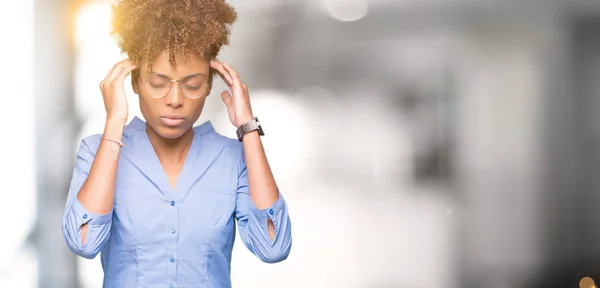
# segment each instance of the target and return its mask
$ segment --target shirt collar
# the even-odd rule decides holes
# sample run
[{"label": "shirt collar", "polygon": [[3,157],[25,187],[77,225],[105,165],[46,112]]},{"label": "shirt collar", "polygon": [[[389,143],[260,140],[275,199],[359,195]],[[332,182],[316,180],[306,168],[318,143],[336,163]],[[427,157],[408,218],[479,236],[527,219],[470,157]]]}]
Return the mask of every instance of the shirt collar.
[{"label": "shirt collar", "polygon": [[129,125],[131,127],[135,129],[135,130],[139,130],[144,131],[146,127],[146,123],[137,116],[134,116]]},{"label": "shirt collar", "polygon": [[[214,131],[214,127],[210,121],[207,121],[195,127],[194,128],[194,132],[197,134],[205,134]],[[136,130],[143,131],[145,131],[146,127],[146,123],[137,116],[134,116],[129,125],[131,127]]]}]

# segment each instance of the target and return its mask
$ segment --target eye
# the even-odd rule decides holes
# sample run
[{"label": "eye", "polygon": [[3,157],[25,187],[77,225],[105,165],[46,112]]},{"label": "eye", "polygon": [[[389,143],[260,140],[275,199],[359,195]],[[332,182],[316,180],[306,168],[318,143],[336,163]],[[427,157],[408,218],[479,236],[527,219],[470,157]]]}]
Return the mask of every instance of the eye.
[{"label": "eye", "polygon": [[197,86],[190,85],[186,85],[188,84],[184,85],[184,88],[189,90],[193,90],[193,91],[201,89],[203,85],[195,85]]},{"label": "eye", "polygon": [[165,83],[157,83],[149,82],[149,84],[150,84],[152,88],[165,88],[169,85]]},{"label": "eye", "polygon": [[188,78],[183,81],[182,86],[187,89],[193,90],[197,90],[202,88],[207,81],[206,77],[204,77],[200,75],[196,75]]}]

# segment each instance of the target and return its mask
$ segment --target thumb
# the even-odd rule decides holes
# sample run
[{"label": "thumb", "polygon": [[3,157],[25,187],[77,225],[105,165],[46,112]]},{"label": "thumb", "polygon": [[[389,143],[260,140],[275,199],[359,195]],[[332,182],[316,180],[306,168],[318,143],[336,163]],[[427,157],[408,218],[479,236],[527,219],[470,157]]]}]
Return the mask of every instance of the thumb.
[{"label": "thumb", "polygon": [[222,99],[225,105],[229,108],[231,107],[233,103],[233,99],[229,91],[226,90],[221,93],[221,95]]}]

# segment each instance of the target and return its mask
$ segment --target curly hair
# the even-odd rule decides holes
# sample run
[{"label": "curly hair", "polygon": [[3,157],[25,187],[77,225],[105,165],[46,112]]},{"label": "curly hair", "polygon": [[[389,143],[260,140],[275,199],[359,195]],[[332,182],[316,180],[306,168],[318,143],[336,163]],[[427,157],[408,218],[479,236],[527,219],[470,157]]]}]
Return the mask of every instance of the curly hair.
[{"label": "curly hair", "polygon": [[112,36],[116,38],[118,45],[123,53],[126,53],[131,60],[138,65],[144,60],[149,61],[148,70],[152,72],[152,64],[155,57],[166,50],[169,54],[169,62],[175,66],[175,55],[183,55],[188,60],[191,53],[207,60],[217,56],[222,46],[229,44],[230,28],[237,18],[235,10],[224,0],[119,0],[112,8]]}]

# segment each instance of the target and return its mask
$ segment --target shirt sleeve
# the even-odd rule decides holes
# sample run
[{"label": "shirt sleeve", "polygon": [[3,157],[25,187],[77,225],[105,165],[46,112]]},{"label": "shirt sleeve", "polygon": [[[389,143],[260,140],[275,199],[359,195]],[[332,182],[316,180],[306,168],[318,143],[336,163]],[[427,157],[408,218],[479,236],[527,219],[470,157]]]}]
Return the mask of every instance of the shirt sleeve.
[{"label": "shirt sleeve", "polygon": [[[70,249],[75,253],[85,258],[91,259],[95,257],[102,249],[109,237],[113,210],[106,214],[95,214],[88,211],[77,199],[77,195],[87,178],[89,174],[99,143],[99,135],[97,136],[91,136],[82,140],[77,154],[77,158],[74,169],[70,185],[63,218],[62,223],[62,229],[63,235]],[[81,226],[88,223],[88,231],[85,240],[82,245],[81,232]],[[92,150],[90,146],[96,148]]]},{"label": "shirt sleeve", "polygon": [[[248,179],[248,175],[243,155],[238,167],[239,171],[237,195],[236,212],[235,210],[240,235],[247,248],[262,261],[268,263],[275,263],[285,260],[288,256],[291,249],[292,240],[291,233],[291,225],[287,205],[280,192],[278,199],[269,207],[265,209],[257,209],[249,194]],[[275,231],[273,240],[271,240],[268,229],[268,222],[269,219],[273,222]]]}]

